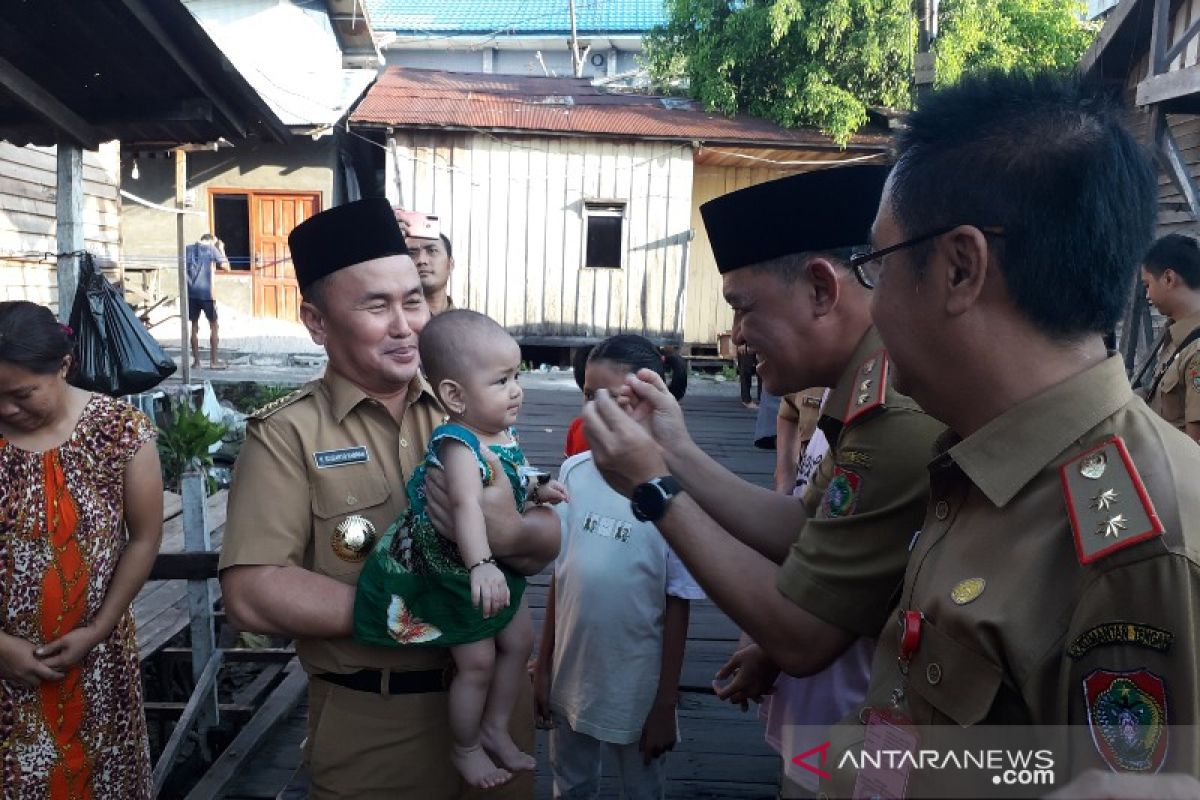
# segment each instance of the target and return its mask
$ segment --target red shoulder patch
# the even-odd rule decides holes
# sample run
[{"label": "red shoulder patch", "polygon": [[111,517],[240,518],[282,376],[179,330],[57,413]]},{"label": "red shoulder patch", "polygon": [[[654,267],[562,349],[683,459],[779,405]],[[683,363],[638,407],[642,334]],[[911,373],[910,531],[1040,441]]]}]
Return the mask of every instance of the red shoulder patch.
[{"label": "red shoulder patch", "polygon": [[843,424],[848,425],[855,419],[872,410],[883,406],[886,394],[890,363],[886,349],[881,349],[860,365],[855,375]]},{"label": "red shoulder patch", "polygon": [[1089,564],[1107,555],[1163,533],[1164,529],[1121,437],[1113,437],[1069,460],[1060,467],[1060,475],[1078,559],[1081,564]]}]

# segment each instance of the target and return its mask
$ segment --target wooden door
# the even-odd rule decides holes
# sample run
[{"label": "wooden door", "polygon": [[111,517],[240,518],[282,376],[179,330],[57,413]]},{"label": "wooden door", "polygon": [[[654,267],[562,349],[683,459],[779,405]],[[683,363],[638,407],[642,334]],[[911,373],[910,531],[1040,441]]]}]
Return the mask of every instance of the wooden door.
[{"label": "wooden door", "polygon": [[254,316],[299,321],[300,294],[286,239],[294,227],[319,211],[319,193],[291,194],[254,192],[251,196],[251,222],[253,261]]}]

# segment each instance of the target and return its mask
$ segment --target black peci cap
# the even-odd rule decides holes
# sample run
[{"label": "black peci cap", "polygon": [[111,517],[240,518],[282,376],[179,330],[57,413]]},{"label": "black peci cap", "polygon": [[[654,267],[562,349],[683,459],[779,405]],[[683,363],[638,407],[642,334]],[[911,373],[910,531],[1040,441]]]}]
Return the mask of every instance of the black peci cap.
[{"label": "black peci cap", "polygon": [[718,269],[722,273],[796,253],[827,251],[863,244],[867,241],[891,166],[871,164],[827,169],[804,173],[756,185],[718,197],[702,205],[700,209]]},{"label": "black peci cap", "polygon": [[408,255],[408,247],[390,204],[385,198],[369,198],[333,207],[315,215],[294,228],[288,238],[291,256],[300,290],[341,269],[363,262],[392,255]]}]

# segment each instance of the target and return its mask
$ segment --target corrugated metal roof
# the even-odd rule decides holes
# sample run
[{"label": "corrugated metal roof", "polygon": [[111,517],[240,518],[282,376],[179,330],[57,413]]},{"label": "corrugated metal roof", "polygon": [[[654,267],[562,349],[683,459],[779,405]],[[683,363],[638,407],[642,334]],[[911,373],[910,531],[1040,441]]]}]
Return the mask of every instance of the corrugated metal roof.
[{"label": "corrugated metal roof", "polygon": [[[764,120],[742,116],[732,118],[700,110],[693,104],[651,96],[605,93],[584,79],[516,76],[389,67],[350,116],[351,124],[534,132],[562,135],[587,135],[802,147],[835,147],[830,139],[810,129],[786,129]],[[856,136],[851,145],[861,148],[882,149],[888,141],[885,135]]]},{"label": "corrugated metal roof", "polygon": [[[477,34],[482,33],[513,34],[564,33],[570,30],[569,9],[567,0],[399,0],[365,0],[373,26],[378,31],[393,31],[403,34]],[[589,35],[611,33],[643,33],[667,21],[663,0],[577,0],[576,5],[577,31]]]}]

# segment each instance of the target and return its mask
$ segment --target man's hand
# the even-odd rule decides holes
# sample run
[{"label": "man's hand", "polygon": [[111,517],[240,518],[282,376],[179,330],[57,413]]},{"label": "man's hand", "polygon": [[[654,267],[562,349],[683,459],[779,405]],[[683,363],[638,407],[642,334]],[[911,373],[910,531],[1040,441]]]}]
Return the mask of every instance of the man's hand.
[{"label": "man's hand", "polygon": [[[498,532],[501,537],[513,533],[521,527],[521,516],[515,505],[510,484],[504,475],[502,464],[496,454],[486,448],[481,451],[490,464],[494,478],[490,484],[484,487],[480,499],[480,505],[485,517],[489,539]],[[443,469],[427,469],[426,482],[427,513],[438,533],[455,542],[453,518],[446,477]]]},{"label": "man's hand", "polygon": [[34,644],[26,640],[6,634],[0,634],[0,677],[24,684],[35,689],[44,681],[60,681],[65,677],[65,673],[56,670],[43,663],[36,657]]},{"label": "man's hand", "polygon": [[53,670],[62,671],[80,662],[103,638],[97,630],[90,626],[82,626],[71,631],[58,639],[35,649],[34,654],[43,664]]},{"label": "man's hand", "polygon": [[654,703],[644,725],[639,744],[639,748],[643,755],[644,764],[649,765],[651,761],[661,756],[668,751],[672,750],[676,742],[677,729],[675,711],[675,706],[661,703]]},{"label": "man's hand", "polygon": [[470,582],[473,605],[480,610],[484,618],[491,618],[509,605],[510,600],[508,587],[503,572],[493,563],[484,563],[470,570]]},{"label": "man's hand", "polygon": [[592,449],[594,462],[607,483],[620,494],[629,497],[635,487],[669,472],[660,449],[651,436],[630,414],[648,415],[654,411],[647,405],[631,406],[631,413],[626,413],[605,389],[597,391],[596,399],[585,406],[582,413],[585,434]]},{"label": "man's hand", "polygon": [[626,376],[626,385],[621,388],[619,403],[628,410],[633,419],[646,426],[659,444],[668,448],[691,441],[680,406],[657,373],[648,369],[643,369],[633,375]]},{"label": "man's hand", "polygon": [[[779,667],[772,662],[758,645],[752,643],[734,653],[716,674],[713,687],[718,698],[741,706],[743,712],[748,710],[750,701],[761,703],[762,697],[773,692],[775,682],[780,672]],[[717,683],[732,676],[732,680],[723,686]]]}]

